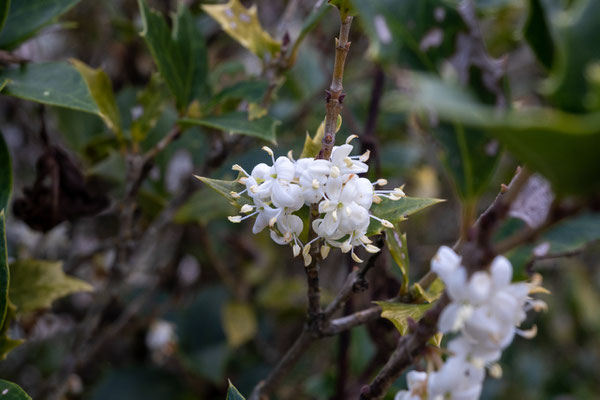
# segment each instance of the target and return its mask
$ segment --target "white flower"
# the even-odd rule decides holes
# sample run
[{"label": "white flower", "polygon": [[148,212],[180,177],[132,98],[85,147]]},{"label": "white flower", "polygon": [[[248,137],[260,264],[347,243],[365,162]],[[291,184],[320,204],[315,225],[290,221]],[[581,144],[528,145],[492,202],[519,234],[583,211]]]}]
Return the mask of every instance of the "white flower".
[{"label": "white flower", "polygon": [[413,370],[407,374],[407,382],[408,390],[404,391],[400,391],[395,394],[394,400],[420,400],[425,399],[426,392],[427,388],[427,373]]},{"label": "white flower", "polygon": [[364,158],[369,156],[355,156],[351,157],[349,156],[353,149],[353,146],[349,144],[345,144],[340,146],[333,146],[331,157],[332,168],[336,167],[341,175],[349,174],[353,173],[354,174],[366,173],[368,170],[368,165],[361,161],[361,157]]},{"label": "white flower", "polygon": [[303,197],[306,204],[314,204],[319,202],[324,196],[324,187],[331,168],[331,163],[326,160],[317,160],[310,158],[304,158],[296,161],[296,177],[302,190]]},{"label": "white flower", "polygon": [[484,369],[476,366],[460,357],[449,357],[440,370],[430,374],[428,380],[428,393],[429,399],[436,400],[444,400],[448,399],[459,400],[475,400],[479,399],[485,374]]}]

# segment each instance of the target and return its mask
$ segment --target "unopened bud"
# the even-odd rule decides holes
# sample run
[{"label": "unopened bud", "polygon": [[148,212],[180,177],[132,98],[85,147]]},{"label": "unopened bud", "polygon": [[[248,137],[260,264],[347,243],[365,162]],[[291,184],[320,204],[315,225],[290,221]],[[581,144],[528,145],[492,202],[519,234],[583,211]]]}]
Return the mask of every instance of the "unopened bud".
[{"label": "unopened bud", "polygon": [[320,249],[320,253],[323,260],[326,259],[329,253],[331,248],[326,244],[324,244]]}]

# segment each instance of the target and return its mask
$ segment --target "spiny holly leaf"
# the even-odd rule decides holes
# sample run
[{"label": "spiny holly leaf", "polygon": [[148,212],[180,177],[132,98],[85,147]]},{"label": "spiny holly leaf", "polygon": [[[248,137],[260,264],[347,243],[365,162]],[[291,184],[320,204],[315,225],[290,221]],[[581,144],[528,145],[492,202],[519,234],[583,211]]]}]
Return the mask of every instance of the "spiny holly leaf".
[{"label": "spiny holly leaf", "polygon": [[[404,220],[409,216],[432,205],[445,201],[446,200],[431,198],[422,198],[404,197],[398,200],[391,200],[383,197],[381,203],[372,205],[371,209],[371,213],[377,217],[390,221],[393,225]],[[379,234],[383,229],[383,227],[378,221],[372,220],[367,231],[367,236]]]},{"label": "spiny holly leaf", "polygon": [[407,245],[406,233],[399,235],[395,229],[385,229],[385,238],[386,246],[392,256],[393,259],[398,267],[402,281],[400,292],[402,294],[407,293],[408,289],[409,280],[408,276],[409,266],[408,250]]},{"label": "spiny holly leaf", "polygon": [[226,400],[245,400],[245,399],[239,392],[231,382],[230,380],[229,382],[229,386]]},{"label": "spiny holly leaf", "polygon": [[233,192],[237,193],[245,189],[245,186],[236,181],[228,181],[220,180],[197,176],[194,176],[198,179],[223,196],[233,205],[238,208],[240,208],[245,204],[252,203],[249,197],[243,195],[236,199],[230,194]]},{"label": "spiny holly leaf", "polygon": [[8,95],[45,104],[73,109],[99,115],[100,111],[80,73],[72,65],[62,62],[53,62],[49,63],[30,63],[18,68],[7,69],[0,71],[0,81],[7,79],[6,84],[2,90],[2,94]]},{"label": "spiny holly leaf", "polygon": [[99,110],[98,114],[103,120],[109,129],[115,133],[117,137],[122,138],[121,117],[116,103],[111,81],[105,72],[101,69],[92,69],[84,63],[75,59],[71,59],[70,62],[81,75],[90,93],[97,105]]},{"label": "spiny holly leaf", "polygon": [[206,47],[202,34],[196,27],[192,16],[187,8],[181,2],[173,22],[173,29],[171,33],[166,22],[160,13],[149,8],[145,0],[138,0],[139,7],[143,23],[143,29],[140,34],[144,39],[158,67],[160,73],[176,98],[177,108],[183,112],[193,100],[204,96],[209,92],[206,81],[208,70],[208,65]]},{"label": "spiny holly leaf", "polygon": [[0,380],[0,398],[3,400],[31,400],[31,397],[20,387],[16,384],[5,380]]},{"label": "spiny holly leaf", "polygon": [[11,339],[8,335],[8,329],[16,313],[16,306],[9,301],[8,304],[7,311],[2,327],[0,327],[0,360],[5,359],[8,353],[15,348],[24,342],[24,340],[19,340]]},{"label": "spiny holly leaf", "polygon": [[41,28],[50,23],[62,14],[66,12],[81,0],[12,0],[11,2],[3,1],[2,8],[8,7],[7,3],[11,3],[5,23],[4,27],[0,33],[0,48],[9,50],[14,48],[19,44],[31,37]]},{"label": "spiny holly leaf", "polygon": [[248,303],[230,302],[222,309],[222,316],[223,326],[227,339],[228,343],[232,348],[236,348],[250,340],[253,339],[257,331],[257,322],[254,310]]},{"label": "spiny holly leaf", "polygon": [[431,308],[432,304],[407,304],[394,302],[376,301],[375,303],[379,305],[382,309],[381,317],[390,320],[402,335],[406,334],[408,330],[408,318],[411,318],[417,322],[429,308]]},{"label": "spiny holly leaf", "polygon": [[218,22],[225,32],[226,32],[239,43],[259,57],[263,59],[268,56],[272,58],[281,50],[281,44],[270,36],[262,27],[258,18],[256,4],[248,9],[241,4],[239,0],[231,0],[225,4],[203,5],[203,10]]},{"label": "spiny holly leaf", "polygon": [[190,118],[185,118],[178,120],[182,124],[200,125],[225,131],[234,134],[241,134],[256,137],[276,144],[276,128],[281,122],[268,116],[257,119],[249,120],[248,113],[236,111],[216,116],[210,116],[202,119]]},{"label": "spiny holly leaf", "polygon": [[[324,134],[325,125],[325,121],[322,121],[317,130],[314,137],[312,139],[307,131],[305,141],[303,148],[300,158],[312,158],[316,157],[319,153],[321,149],[322,145],[322,141]],[[342,119],[341,115],[338,115],[337,123],[336,128],[336,134],[340,128],[342,123]]]},{"label": "spiny holly leaf", "polygon": [[11,277],[11,283],[9,291],[9,296],[11,300],[16,306],[18,312],[27,312],[50,307],[52,302],[57,299],[76,292],[93,290],[92,286],[81,280],[65,275],[62,269],[62,262],[55,262],[39,260],[18,260],[10,265]]}]

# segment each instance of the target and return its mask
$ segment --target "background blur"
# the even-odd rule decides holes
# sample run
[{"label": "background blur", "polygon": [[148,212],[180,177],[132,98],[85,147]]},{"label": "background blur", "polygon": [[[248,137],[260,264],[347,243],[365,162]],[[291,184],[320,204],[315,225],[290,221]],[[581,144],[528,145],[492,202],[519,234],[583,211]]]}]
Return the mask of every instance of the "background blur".
[{"label": "background blur", "polygon": [[[67,399],[224,399],[228,378],[245,395],[273,366],[301,330],[306,310],[305,278],[301,259],[292,259],[290,248],[274,245],[266,232],[252,236],[250,223],[230,224],[225,217],[235,212],[222,197],[191,177],[192,173],[222,179],[234,179],[230,166],[236,162],[246,168],[267,160],[262,140],[246,137],[241,141],[219,130],[193,126],[158,156],[136,199],[136,230],[129,278],[109,283],[118,286],[118,294],[100,314],[94,314],[94,302],[104,292],[116,256],[115,243],[120,222],[114,205],[126,191],[127,159],[99,117],[70,109],[50,107],[2,95],[0,102],[0,126],[13,161],[13,205],[36,180],[36,164],[50,144],[60,147],[94,190],[79,210],[46,231],[9,211],[7,234],[10,259],[62,260],[64,271],[91,283],[97,291],[72,295],[55,302],[50,309],[29,313],[11,327],[12,336],[28,339],[0,363],[0,376],[19,384],[35,399],[47,399],[59,387],[66,387]],[[429,14],[387,15],[392,38],[402,43],[392,57],[373,57],[372,27],[357,15],[350,34],[351,44],[344,79],[345,97],[339,144],[350,134],[359,134],[363,148],[372,148],[371,177],[385,177],[394,185],[405,184],[406,195],[448,199],[404,221],[399,228],[407,232],[412,279],[419,279],[428,269],[428,261],[442,243],[452,245],[459,235],[461,210],[455,178],[447,170],[448,148],[429,130],[389,107],[386,95],[402,84],[402,69],[425,70],[423,61],[400,47],[441,52],[434,57],[450,59],[456,50],[443,48],[454,40],[450,14],[440,15],[457,4],[447,0],[434,19]],[[501,360],[504,374],[501,380],[486,379],[483,399],[600,399],[600,246],[596,245],[573,257],[535,263],[552,295],[547,297],[549,312],[534,316],[540,334],[532,341],[517,338]],[[140,34],[141,21],[136,0],[83,1],[14,52],[33,62],[64,60],[73,57],[105,70],[112,81],[125,132],[140,114],[138,99],[157,68]],[[381,319],[342,335],[316,342],[277,391],[276,399],[348,399],[379,370],[393,349],[399,333],[389,321]],[[337,11],[331,7],[301,45],[296,64],[284,74],[284,83],[272,99],[268,114],[278,121],[276,154],[300,154],[307,131],[313,136],[324,115],[324,91],[330,84],[334,43],[339,27]],[[529,2],[518,0],[476,0],[482,35],[491,58],[505,57],[510,104],[540,104],[538,88],[547,73],[523,38]],[[211,93],[248,80],[260,81],[261,61],[229,37],[200,7],[198,0],[187,4],[207,44]],[[256,1],[262,26],[278,40],[287,32],[295,39],[314,1]],[[345,314],[368,307],[372,301],[396,296],[401,278],[386,252],[369,275],[369,290],[354,297],[344,310]],[[486,139],[481,151],[496,159],[474,206],[480,212],[494,199],[501,183],[509,181],[519,160],[502,150],[496,140]],[[341,252],[333,251],[320,270],[324,302],[332,298],[353,264]],[[141,146],[149,149],[172,127],[177,113],[169,100]],[[80,328],[93,316],[101,319],[90,340],[80,343]],[[401,41],[397,34],[414,26],[423,27],[419,42]],[[176,1],[148,1],[167,16],[176,9]],[[220,107],[234,109],[247,99],[230,98]],[[395,386],[403,388],[404,377]],[[265,87],[258,84],[259,97]]]}]

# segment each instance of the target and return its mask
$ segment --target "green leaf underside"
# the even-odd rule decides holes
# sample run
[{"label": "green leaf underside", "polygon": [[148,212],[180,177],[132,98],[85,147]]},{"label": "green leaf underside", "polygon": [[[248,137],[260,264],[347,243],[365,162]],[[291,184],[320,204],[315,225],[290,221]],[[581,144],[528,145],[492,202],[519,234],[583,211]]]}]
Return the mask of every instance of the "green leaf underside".
[{"label": "green leaf underside", "polygon": [[31,397],[20,387],[16,384],[5,380],[0,380],[0,398],[3,400],[31,400]]},{"label": "green leaf underside", "polygon": [[406,233],[400,234],[394,229],[387,228],[385,231],[385,238],[386,246],[392,256],[392,257],[400,272],[400,276],[402,280],[401,289],[401,293],[405,293],[408,289],[408,279],[409,263],[407,243]]},{"label": "green leaf underside", "polygon": [[229,382],[229,386],[226,400],[245,400],[245,399],[230,381]]},{"label": "green leaf underside", "polygon": [[52,302],[57,299],[76,292],[93,290],[92,286],[81,280],[65,275],[62,269],[62,263],[38,260],[19,260],[10,265],[11,276],[12,278],[9,292],[9,296],[12,302],[16,305],[18,312],[27,312],[50,307]]},{"label": "green leaf underside", "polygon": [[234,134],[241,134],[258,138],[275,143],[276,141],[276,128],[281,122],[268,116],[249,121],[247,112],[232,112],[221,115],[209,117],[201,119],[191,118],[183,118],[178,121],[183,124],[198,125],[221,130]]},{"label": "green leaf underside", "polygon": [[591,192],[600,188],[600,164],[597,160],[597,150],[600,146],[600,113],[577,115],[551,109],[531,108],[500,113],[495,108],[478,103],[465,91],[434,78],[414,74],[410,94],[398,93],[390,95],[387,99],[390,111],[435,111],[440,119],[451,122],[459,121],[466,126],[482,129],[505,145],[515,155],[532,168],[540,172],[553,183],[555,190],[559,192],[576,193]]},{"label": "green leaf underside", "polygon": [[187,8],[181,3],[174,18],[172,32],[169,28],[165,20],[159,12],[149,8],[145,0],[138,0],[139,7],[143,24],[143,28],[140,34],[144,39],[157,65],[159,72],[176,98],[178,110],[184,110],[193,100],[204,96],[208,91],[206,83],[208,68],[206,48],[203,37],[196,27],[192,16]]},{"label": "green leaf underside", "polygon": [[406,334],[408,330],[408,318],[411,318],[417,322],[429,308],[431,308],[432,304],[409,304],[381,301],[374,302],[379,305],[382,309],[381,317],[390,320],[402,335]]},{"label": "green leaf underside", "polygon": [[28,64],[16,69],[5,69],[0,72],[0,79],[9,79],[1,93],[8,95],[45,104],[73,109],[100,115],[100,111],[88,89],[84,80],[77,70],[70,64],[62,62],[52,62],[50,63],[36,63]]},{"label": "green leaf underside", "polygon": [[115,133],[118,137],[122,137],[121,118],[115,99],[111,81],[105,72],[100,69],[93,69],[82,62],[75,59],[70,60],[75,69],[80,73],[86,84],[89,92],[97,105],[99,110],[98,113],[109,129]]},{"label": "green leaf underside", "polygon": [[0,48],[5,49],[12,49],[25,40],[31,37],[42,27],[50,23],[58,16],[66,12],[81,0],[12,0],[7,18],[5,22],[4,27],[0,33]]},{"label": "green leaf underside", "polygon": [[[407,218],[407,217],[428,207],[445,201],[441,199],[429,198],[422,198],[404,197],[398,200],[391,200],[383,197],[380,204],[373,204],[370,211],[375,216],[389,221],[393,224],[400,222]],[[373,220],[372,219],[367,232],[367,236],[379,234],[385,228],[377,221]]]}]

